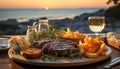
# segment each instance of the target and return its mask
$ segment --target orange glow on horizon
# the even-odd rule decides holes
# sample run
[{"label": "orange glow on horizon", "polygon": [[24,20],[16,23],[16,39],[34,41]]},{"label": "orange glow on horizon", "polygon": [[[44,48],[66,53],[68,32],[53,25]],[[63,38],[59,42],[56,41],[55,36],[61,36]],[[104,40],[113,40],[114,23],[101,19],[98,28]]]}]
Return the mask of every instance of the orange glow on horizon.
[{"label": "orange glow on horizon", "polygon": [[47,8],[45,7],[52,8],[80,8],[83,7],[81,8],[88,7],[86,8],[93,7],[107,7],[107,3],[106,5],[107,0],[0,0],[0,8]]}]

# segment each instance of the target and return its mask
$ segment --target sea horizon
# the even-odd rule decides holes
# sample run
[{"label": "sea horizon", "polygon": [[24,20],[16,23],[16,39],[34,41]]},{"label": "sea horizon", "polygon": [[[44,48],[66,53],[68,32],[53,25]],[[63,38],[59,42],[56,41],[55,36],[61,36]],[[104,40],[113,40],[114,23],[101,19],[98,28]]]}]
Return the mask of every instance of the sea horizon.
[{"label": "sea horizon", "polygon": [[43,17],[47,17],[49,19],[59,19],[70,18],[74,18],[75,16],[79,16],[84,13],[92,13],[97,11],[101,9],[106,9],[106,7],[100,8],[92,7],[94,8],[47,8],[49,9],[42,8],[38,9],[40,8],[11,8],[13,9],[9,8],[0,8],[0,21],[11,19],[15,19],[19,21],[20,20],[26,21],[30,19],[35,19]]},{"label": "sea horizon", "polygon": [[[90,8],[88,9],[95,8],[108,8],[106,7],[77,7],[73,8],[47,8],[50,9],[79,9],[82,8],[80,9],[86,8]],[[0,8],[1,9],[46,9],[44,8]]]}]

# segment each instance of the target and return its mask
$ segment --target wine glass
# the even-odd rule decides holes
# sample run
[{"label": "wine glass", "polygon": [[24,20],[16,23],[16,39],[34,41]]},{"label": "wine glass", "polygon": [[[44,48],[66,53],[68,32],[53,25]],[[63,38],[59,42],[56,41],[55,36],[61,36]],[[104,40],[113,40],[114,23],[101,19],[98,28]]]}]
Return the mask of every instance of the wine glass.
[{"label": "wine glass", "polygon": [[89,17],[88,18],[88,24],[91,31],[95,33],[95,36],[98,36],[98,33],[102,31],[104,29],[105,25],[105,17],[101,16],[91,16]]}]

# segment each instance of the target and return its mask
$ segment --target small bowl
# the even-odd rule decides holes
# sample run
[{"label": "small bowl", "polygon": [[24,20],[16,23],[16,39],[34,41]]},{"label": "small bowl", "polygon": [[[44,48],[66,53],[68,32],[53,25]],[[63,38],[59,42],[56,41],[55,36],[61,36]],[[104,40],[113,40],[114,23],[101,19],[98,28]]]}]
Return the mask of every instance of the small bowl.
[{"label": "small bowl", "polygon": [[9,49],[8,42],[8,38],[0,38],[0,50],[5,50]]}]

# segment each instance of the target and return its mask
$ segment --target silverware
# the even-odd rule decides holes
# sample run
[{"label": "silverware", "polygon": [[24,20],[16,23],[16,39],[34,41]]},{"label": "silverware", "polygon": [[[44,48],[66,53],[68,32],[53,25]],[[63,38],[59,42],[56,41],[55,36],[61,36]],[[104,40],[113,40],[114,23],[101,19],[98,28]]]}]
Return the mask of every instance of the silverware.
[{"label": "silverware", "polygon": [[114,59],[111,61],[112,62],[104,66],[104,68],[108,69],[117,64],[120,63],[120,57],[118,57]]},{"label": "silverware", "polygon": [[110,61],[113,62],[120,59],[120,57],[117,57],[112,60]]}]

